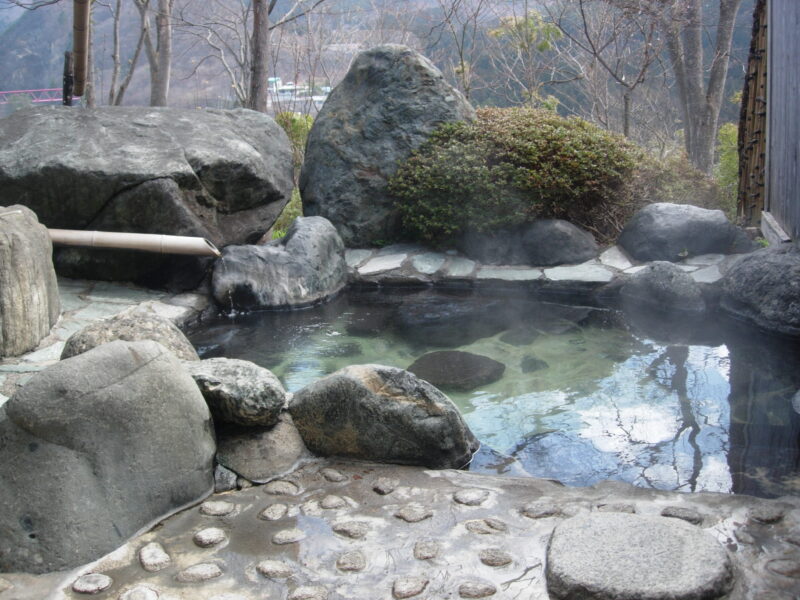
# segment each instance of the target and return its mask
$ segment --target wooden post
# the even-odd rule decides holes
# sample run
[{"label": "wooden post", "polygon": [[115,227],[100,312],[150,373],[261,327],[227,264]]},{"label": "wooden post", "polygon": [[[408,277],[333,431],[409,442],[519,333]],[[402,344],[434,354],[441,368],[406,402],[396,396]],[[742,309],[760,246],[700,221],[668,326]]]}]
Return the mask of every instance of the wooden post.
[{"label": "wooden post", "polygon": [[73,57],[72,52],[66,50],[64,58],[63,86],[62,99],[63,105],[68,106],[72,106],[72,101],[74,86],[73,63]]}]

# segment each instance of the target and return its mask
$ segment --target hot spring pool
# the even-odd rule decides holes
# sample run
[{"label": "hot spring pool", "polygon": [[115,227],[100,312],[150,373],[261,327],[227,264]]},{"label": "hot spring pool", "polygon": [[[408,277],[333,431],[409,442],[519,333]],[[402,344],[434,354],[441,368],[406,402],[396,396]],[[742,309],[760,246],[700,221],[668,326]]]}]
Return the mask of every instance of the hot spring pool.
[{"label": "hot spring pool", "polygon": [[428,352],[452,349],[487,356],[506,365],[501,379],[468,392],[446,391],[484,447],[470,466],[474,470],[552,478],[569,485],[588,486],[604,479],[622,480],[638,486],[670,490],[731,492],[773,497],[800,492],[800,353],[799,345],[763,336],[742,326],[713,323],[628,322],[616,311],[506,298],[427,290],[410,292],[352,291],[327,304],[300,311],[264,312],[220,317],[188,335],[202,357],[221,356],[250,360],[273,371],[290,393],[348,364],[376,363],[406,368]]}]

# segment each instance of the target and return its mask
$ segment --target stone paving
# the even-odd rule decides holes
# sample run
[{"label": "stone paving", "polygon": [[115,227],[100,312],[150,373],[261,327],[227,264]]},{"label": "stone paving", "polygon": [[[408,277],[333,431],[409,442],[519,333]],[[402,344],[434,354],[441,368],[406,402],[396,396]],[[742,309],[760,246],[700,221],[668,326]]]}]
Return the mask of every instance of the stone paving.
[{"label": "stone paving", "polygon": [[[614,278],[633,274],[643,269],[645,265],[633,262],[620,247],[614,246],[607,249],[596,259],[581,264],[552,267],[482,265],[461,255],[457,251],[433,252],[424,247],[410,244],[399,244],[379,249],[347,249],[346,262],[352,273],[355,281],[365,284],[424,284],[494,286],[506,284],[513,285],[527,284],[542,289],[553,288],[560,289],[573,287],[578,291],[610,283]],[[676,264],[698,283],[711,284],[717,282],[737,255],[712,254],[689,258]]]},{"label": "stone paving", "polygon": [[19,357],[0,359],[0,406],[4,403],[17,387],[25,384],[32,374],[57,362],[68,338],[96,319],[113,316],[136,306],[168,318],[180,326],[187,325],[209,307],[209,300],[202,294],[190,293],[174,295],[124,284],[58,278],[61,303],[61,316],[48,337],[44,339],[34,351]]},{"label": "stone paving", "polygon": [[774,600],[800,596],[800,497],[774,501],[710,493],[684,494],[640,489],[610,481],[591,488],[569,488],[547,480],[498,477],[455,471],[319,460],[266,485],[220,494],[174,516],[99,561],[69,573],[37,579],[0,575],[0,600],[24,600],[28,598],[142,600],[256,600],[421,599],[492,598],[530,600],[556,598],[662,599],[716,598]]}]

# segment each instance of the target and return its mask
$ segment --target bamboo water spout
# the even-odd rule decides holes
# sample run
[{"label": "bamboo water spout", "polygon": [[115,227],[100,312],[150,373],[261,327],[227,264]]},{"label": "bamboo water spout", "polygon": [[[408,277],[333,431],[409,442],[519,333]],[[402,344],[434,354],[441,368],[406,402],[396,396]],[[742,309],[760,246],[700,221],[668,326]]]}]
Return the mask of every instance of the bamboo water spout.
[{"label": "bamboo water spout", "polygon": [[221,257],[221,253],[211,242],[204,238],[194,237],[153,234],[112,232],[77,230],[49,229],[50,238],[54,244],[103,248],[127,249],[166,254],[174,254]]}]

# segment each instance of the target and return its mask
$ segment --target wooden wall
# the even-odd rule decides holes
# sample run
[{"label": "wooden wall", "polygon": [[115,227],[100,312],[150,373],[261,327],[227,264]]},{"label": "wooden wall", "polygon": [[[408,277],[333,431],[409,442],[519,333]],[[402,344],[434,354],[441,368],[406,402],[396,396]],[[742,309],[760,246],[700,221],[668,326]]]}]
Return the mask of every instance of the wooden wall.
[{"label": "wooden wall", "polygon": [[794,241],[800,241],[800,0],[769,0],[768,97],[768,154],[767,209]]}]

